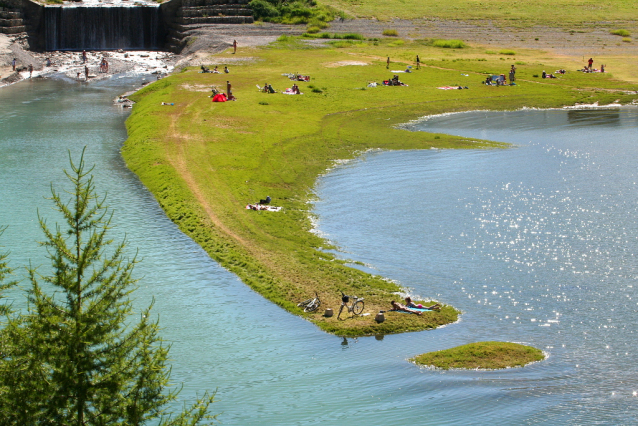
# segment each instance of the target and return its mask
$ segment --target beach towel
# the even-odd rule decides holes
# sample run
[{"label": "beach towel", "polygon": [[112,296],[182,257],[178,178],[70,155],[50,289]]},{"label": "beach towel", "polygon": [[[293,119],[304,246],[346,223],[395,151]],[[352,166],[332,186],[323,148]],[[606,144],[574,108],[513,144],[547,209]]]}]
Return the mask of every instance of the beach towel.
[{"label": "beach towel", "polygon": [[282,207],[271,206],[267,206],[258,204],[248,204],[245,209],[251,210],[255,210],[255,207],[257,211],[266,211],[277,212],[281,211]]},{"label": "beach towel", "polygon": [[[433,312],[438,311],[424,308],[409,308],[415,311],[422,312]],[[398,311],[391,310],[387,312],[396,312],[406,314],[412,314],[411,312],[399,311]]]}]

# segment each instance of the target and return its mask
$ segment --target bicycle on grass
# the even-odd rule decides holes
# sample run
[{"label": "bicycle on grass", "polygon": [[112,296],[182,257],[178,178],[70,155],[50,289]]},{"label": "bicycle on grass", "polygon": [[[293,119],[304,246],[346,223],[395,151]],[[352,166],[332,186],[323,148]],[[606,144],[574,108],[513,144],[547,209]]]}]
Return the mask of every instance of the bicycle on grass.
[{"label": "bicycle on grass", "polygon": [[[356,296],[350,296],[346,295],[341,291],[342,297],[342,302],[337,318],[342,319],[340,318],[345,306],[346,310],[346,313],[353,313],[353,315],[361,315],[364,309],[364,298],[360,298]],[[352,303],[349,306],[350,299],[352,299]]]},{"label": "bicycle on grass", "polygon": [[321,304],[321,302],[318,296],[317,292],[315,292],[315,297],[304,301],[297,304],[299,305],[296,306],[302,307],[304,308],[304,312],[313,312],[317,310]]}]

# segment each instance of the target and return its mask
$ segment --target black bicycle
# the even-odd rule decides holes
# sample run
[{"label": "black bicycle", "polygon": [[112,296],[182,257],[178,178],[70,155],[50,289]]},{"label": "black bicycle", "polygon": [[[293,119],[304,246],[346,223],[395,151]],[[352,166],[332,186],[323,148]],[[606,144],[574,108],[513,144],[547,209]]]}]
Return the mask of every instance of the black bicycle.
[{"label": "black bicycle", "polygon": [[[364,308],[364,298],[360,298],[356,296],[350,296],[346,295],[341,291],[342,297],[342,302],[337,318],[342,319],[340,318],[345,306],[346,310],[346,313],[351,313],[358,316],[363,312]],[[349,306],[348,304],[351,300],[351,304]]]},{"label": "black bicycle", "polygon": [[298,304],[299,307],[303,307],[304,308],[304,312],[313,312],[317,310],[320,306],[321,302],[318,296],[317,292],[315,292],[315,297],[304,301],[299,303]]}]

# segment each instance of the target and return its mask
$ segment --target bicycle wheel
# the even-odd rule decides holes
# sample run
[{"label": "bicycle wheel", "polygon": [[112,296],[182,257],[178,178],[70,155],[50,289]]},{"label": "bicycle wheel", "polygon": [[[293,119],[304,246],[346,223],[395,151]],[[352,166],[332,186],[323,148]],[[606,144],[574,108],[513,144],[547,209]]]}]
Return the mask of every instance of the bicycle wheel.
[{"label": "bicycle wheel", "polygon": [[312,312],[316,311],[319,307],[321,303],[319,299],[315,299],[309,303],[304,310],[306,312]]},{"label": "bicycle wheel", "polygon": [[364,302],[363,300],[360,300],[356,301],[353,307],[353,312],[355,315],[359,315],[363,312],[364,308]]},{"label": "bicycle wheel", "polygon": [[309,299],[302,302],[298,303],[297,307],[307,307],[312,301],[312,299]]}]

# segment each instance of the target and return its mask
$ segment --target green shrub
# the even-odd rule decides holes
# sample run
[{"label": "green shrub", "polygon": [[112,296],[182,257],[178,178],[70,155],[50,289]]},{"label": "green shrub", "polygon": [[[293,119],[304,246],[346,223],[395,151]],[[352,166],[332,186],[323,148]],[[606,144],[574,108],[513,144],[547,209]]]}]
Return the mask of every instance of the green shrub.
[{"label": "green shrub", "polygon": [[400,46],[405,44],[405,41],[403,40],[396,40],[388,44],[388,46],[393,47]]},{"label": "green shrub", "polygon": [[631,38],[627,37],[622,38],[622,41],[625,42],[630,43],[632,41]]},{"label": "green shrub", "polygon": [[499,54],[512,56],[516,54],[516,52],[512,50],[508,49],[504,49],[499,51]]},{"label": "green shrub", "polygon": [[313,34],[320,33],[318,32],[322,29],[317,26],[309,26],[306,31],[309,34]]},{"label": "green shrub", "polygon": [[294,36],[289,36],[284,34],[284,35],[279,36],[277,39],[278,42],[285,42],[292,41],[294,38]]},{"label": "green shrub", "polygon": [[253,14],[256,19],[261,19],[268,20],[279,17],[280,13],[278,9],[272,4],[265,0],[253,0],[247,5],[253,10]]},{"label": "green shrub", "polygon": [[434,40],[433,40],[431,45],[434,47],[445,48],[449,48],[458,49],[467,47],[467,45],[461,40],[456,40],[454,39],[450,40],[436,39]]},{"label": "green shrub", "polygon": [[315,0],[295,0],[291,1],[279,0],[251,0],[248,5],[253,11],[253,15],[256,20],[289,24],[310,24],[311,27],[318,27],[320,30],[328,26],[327,22],[333,20],[338,13],[335,9],[328,6],[318,5]]},{"label": "green shrub", "polygon": [[393,29],[384,29],[382,33],[384,36],[388,36],[397,37],[398,35],[398,34],[397,30]]},{"label": "green shrub", "polygon": [[353,46],[361,43],[360,41],[352,40],[340,40],[336,41],[333,41],[329,43],[336,48],[344,48],[351,47]]},{"label": "green shrub", "polygon": [[319,33],[318,37],[324,39],[330,39],[331,37],[331,35],[329,33],[325,32],[320,34]]},{"label": "green shrub", "polygon": [[631,35],[629,31],[625,29],[618,29],[610,31],[610,34],[625,37],[630,37],[630,35]]},{"label": "green shrub", "polygon": [[355,33],[350,33],[346,34],[343,34],[343,39],[352,40],[364,40],[365,38],[363,35]]}]

